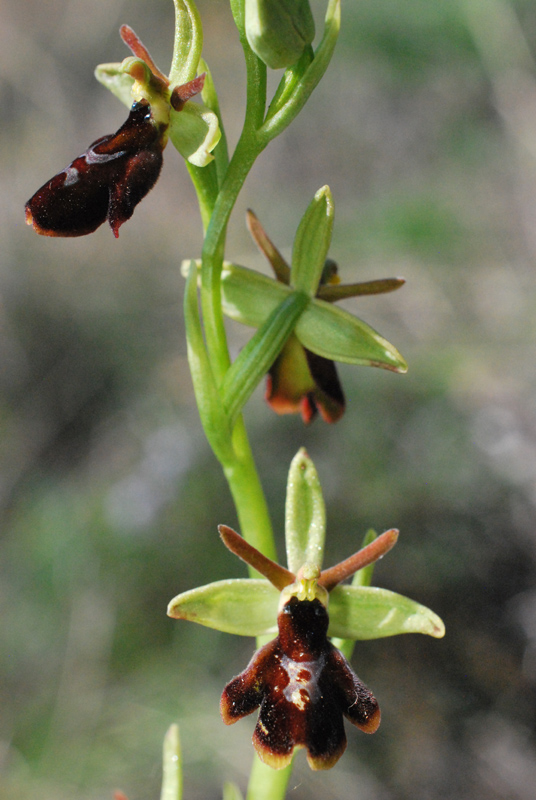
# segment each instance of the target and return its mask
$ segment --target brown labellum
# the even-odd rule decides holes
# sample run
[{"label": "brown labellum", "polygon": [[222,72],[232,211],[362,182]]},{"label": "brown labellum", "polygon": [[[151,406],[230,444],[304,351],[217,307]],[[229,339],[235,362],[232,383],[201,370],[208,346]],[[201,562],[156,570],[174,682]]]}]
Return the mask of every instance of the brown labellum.
[{"label": "brown labellum", "polygon": [[26,222],[34,227],[37,233],[48,236],[74,237],[92,233],[107,219],[116,238],[121,225],[131,217],[136,206],[154,185],[161,171],[165,131],[153,121],[149,104],[143,101],[134,103],[127,120],[116,133],[99,138],[80,156],[38,190],[26,205]]},{"label": "brown labellum", "polygon": [[300,600],[293,595],[283,607],[278,617],[279,636],[257,651],[246,669],[226,686],[221,699],[221,712],[224,723],[231,724],[260,707],[259,716],[252,741],[260,758],[275,769],[286,767],[291,761],[295,747],[305,747],[309,764],[314,770],[331,768],[344,752],[346,745],[343,716],[366,733],[376,732],[380,722],[380,711],[376,699],[355,674],[346,659],[327,638],[329,620],[326,608],[319,600]]},{"label": "brown labellum", "polygon": [[344,413],[345,399],[334,362],[311,352],[301,345],[296,336],[291,336],[274,363],[270,368],[267,377],[265,398],[274,411],[280,414],[301,413],[304,423],[310,424],[319,412],[325,421],[331,423],[338,421]]}]

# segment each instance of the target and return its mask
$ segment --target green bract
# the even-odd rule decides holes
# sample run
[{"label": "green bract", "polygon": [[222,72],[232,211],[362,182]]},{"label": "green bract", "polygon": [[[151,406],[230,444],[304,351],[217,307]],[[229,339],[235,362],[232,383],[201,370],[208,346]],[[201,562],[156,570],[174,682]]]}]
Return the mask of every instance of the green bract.
[{"label": "green bract", "polygon": [[229,633],[257,637],[275,633],[277,616],[282,601],[294,595],[299,599],[316,597],[325,605],[329,591],[329,635],[345,640],[373,639],[405,633],[423,633],[440,639],[445,633],[443,622],[434,612],[413,600],[385,589],[360,585],[354,577],[353,585],[340,585],[341,581],[355,573],[370,571],[370,565],[385,554],[396,543],[398,532],[392,529],[378,537],[369,533],[367,546],[337,566],[321,571],[324,543],[325,522],[323,500],[316,470],[306,451],[302,448],[292,462],[287,487],[286,518],[286,547],[290,571],[263,556],[231,529],[220,525],[220,532],[227,547],[269,579],[232,579],[217,582],[188,591],[175,597],[168,606],[168,616],[188,620]]},{"label": "green bract", "polygon": [[245,29],[248,42],[252,50],[268,67],[275,69],[288,67],[296,63],[308,45],[312,43],[315,33],[314,21],[308,0],[245,0]]}]

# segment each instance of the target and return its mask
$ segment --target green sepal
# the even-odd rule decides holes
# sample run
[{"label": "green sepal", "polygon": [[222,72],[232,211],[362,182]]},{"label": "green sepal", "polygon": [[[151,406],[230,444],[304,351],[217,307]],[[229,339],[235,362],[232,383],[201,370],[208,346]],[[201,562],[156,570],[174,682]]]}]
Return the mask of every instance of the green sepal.
[{"label": "green sepal", "polygon": [[328,186],[324,186],[316,192],[299,225],[294,242],[291,267],[290,284],[296,289],[304,292],[312,297],[316,296],[322,273],[331,241],[334,216],[334,204],[331,192]]},{"label": "green sepal", "polygon": [[342,309],[324,301],[314,299],[296,326],[295,333],[305,347],[318,355],[339,362],[357,365],[375,366],[402,373],[407,372],[407,364],[397,349],[373,329],[361,320]]},{"label": "green sepal", "polygon": [[266,374],[292,332],[301,315],[309,304],[309,298],[301,292],[290,292],[273,311],[242,350],[227,372],[222,387],[223,404],[231,426],[256,387]]},{"label": "green sepal", "polygon": [[184,300],[184,312],[188,359],[200,417],[207,438],[218,459],[224,464],[234,462],[235,458],[232,444],[231,431],[228,418],[225,413],[221,396],[218,391],[204,342],[199,314],[195,262],[192,262],[186,285]]},{"label": "green sepal", "polygon": [[182,763],[182,756],[180,742],[179,729],[178,725],[174,724],[168,728],[165,736],[163,746],[163,776],[160,800],[182,800],[183,792]]},{"label": "green sepal", "polygon": [[[407,364],[397,349],[363,321],[330,303],[313,298],[299,320],[294,332],[305,347],[318,355],[333,360],[351,364],[377,366],[399,372],[407,372]],[[223,311],[229,317],[243,324],[258,328],[292,290],[280,282],[242,266],[224,263],[221,282]]]},{"label": "green sepal", "polygon": [[288,475],[285,514],[285,537],[288,569],[296,574],[305,563],[311,564],[321,570],[324,550],[326,514],[320,483],[315,466],[304,448],[301,448],[292,460]]},{"label": "green sepal", "polygon": [[170,617],[187,620],[228,633],[252,637],[267,634],[276,634],[278,606],[280,593],[265,579],[229,579],[212,583],[180,594],[169,603],[167,613]]},{"label": "green sepal", "polygon": [[228,149],[223,122],[220,110],[219,101],[212,75],[208,65],[204,59],[200,59],[198,70],[200,74],[205,73],[205,80],[201,95],[202,102],[211,111],[215,113],[218,119],[220,134],[220,138],[217,149],[215,148],[214,157],[216,162],[217,174],[220,185],[224,178],[229,162]]},{"label": "green sepal", "polygon": [[225,314],[236,321],[249,326],[258,328],[282,301],[291,294],[292,289],[280,282],[248,268],[224,262],[221,278],[222,300],[222,307]]},{"label": "green sepal", "polygon": [[[245,636],[273,635],[277,633],[277,617],[280,593],[265,579],[230,579],[216,582],[184,592],[173,599],[169,604],[167,613],[170,617],[187,620],[228,633]],[[428,608],[404,596],[382,588],[345,585],[334,587],[329,596],[329,636],[355,640],[373,639],[409,633],[419,633],[441,638],[445,635],[445,629],[442,620]]]},{"label": "green sepal", "polygon": [[212,152],[218,143],[221,137],[218,118],[216,114],[205,106],[188,100],[180,111],[171,110],[169,132],[170,140],[183,157],[196,166],[204,167],[214,159]]},{"label": "green sepal", "polygon": [[133,102],[132,93],[132,87],[134,83],[134,79],[122,70],[122,63],[106,63],[97,66],[94,73],[97,80],[125,105],[130,108]]},{"label": "green sepal", "polygon": [[203,33],[201,20],[194,2],[187,0],[174,0],[175,12],[175,30],[172,63],[169,78],[171,88],[184,84],[196,77],[203,45]]},{"label": "green sepal", "polygon": [[[407,364],[397,349],[363,321],[330,303],[314,298],[300,317],[294,332],[305,347],[318,355],[340,362],[358,365],[372,365],[402,373],[407,371]],[[292,293],[292,289],[280,282],[248,268],[224,261],[221,279],[222,297],[222,308],[226,316],[242,324],[252,327],[260,327],[279,304]],[[187,275],[189,261],[185,261],[181,269]],[[196,259],[195,263],[199,272],[200,261]]]},{"label": "green sepal", "polygon": [[376,587],[340,585],[333,589],[330,595],[329,613],[330,621],[328,635],[347,639],[360,640],[381,638],[406,633],[420,633],[439,638],[444,636],[445,628],[441,619],[428,608],[406,597],[388,590]]},{"label": "green sepal", "polygon": [[245,30],[248,43],[255,54],[271,69],[286,68],[297,62],[305,49],[313,41],[315,33],[314,21],[308,0],[245,0]]}]

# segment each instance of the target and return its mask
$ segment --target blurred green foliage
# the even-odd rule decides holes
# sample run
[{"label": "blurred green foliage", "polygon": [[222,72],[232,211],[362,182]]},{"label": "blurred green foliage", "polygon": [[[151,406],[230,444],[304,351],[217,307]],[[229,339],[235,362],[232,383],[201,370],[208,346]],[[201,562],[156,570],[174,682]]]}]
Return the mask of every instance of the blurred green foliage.
[{"label": "blurred green foliage", "polygon": [[[348,752],[335,771],[313,776],[298,758],[293,797],[417,800],[421,798],[532,798],[535,768],[536,596],[535,592],[536,416],[535,401],[536,209],[536,8],[532,0],[362,0],[344,3],[341,42],[326,78],[294,125],[262,155],[241,198],[230,229],[228,257],[264,270],[243,225],[244,209],[252,206],[275,241],[289,245],[308,197],[329,182],[337,205],[332,252],[344,281],[404,275],[408,285],[392,295],[351,301],[351,308],[398,347],[411,365],[407,377],[346,366],[339,370],[349,403],[345,417],[334,427],[273,416],[258,390],[245,412],[282,548],[284,492],[288,464],[300,445],[308,447],[323,483],[328,515],[327,564],[355,549],[367,528],[400,527],[400,544],[376,569],[375,581],[432,607],[447,623],[444,641],[411,636],[359,644],[352,662],[382,703],[383,724],[374,738],[351,733]],[[187,370],[182,323],[180,261],[200,253],[201,229],[186,169],[168,147],[163,177],[115,242],[108,229],[74,241],[38,239],[23,223],[23,204],[36,188],[100,136],[119,127],[124,111],[91,77],[95,64],[127,56],[116,32],[121,22],[134,26],[164,70],[170,58],[173,8],[169,1],[115,0],[100,4],[69,0],[8,0],[2,10],[0,61],[4,118],[0,134],[2,162],[0,396],[1,629],[0,637],[0,795],[7,800],[103,800],[119,787],[133,800],[159,796],[161,742],[168,723],[179,720],[185,752],[185,798],[220,797],[223,779],[245,783],[252,755],[247,724],[225,731],[217,713],[220,688],[245,665],[254,643],[169,620],[164,611],[171,596],[200,583],[239,574],[237,564],[218,542],[216,524],[237,524],[226,486],[202,436]],[[209,59],[232,141],[240,128],[244,79],[227,1],[200,1]],[[234,353],[247,341],[247,330],[229,326]],[[312,4],[318,21],[323,2]]]}]

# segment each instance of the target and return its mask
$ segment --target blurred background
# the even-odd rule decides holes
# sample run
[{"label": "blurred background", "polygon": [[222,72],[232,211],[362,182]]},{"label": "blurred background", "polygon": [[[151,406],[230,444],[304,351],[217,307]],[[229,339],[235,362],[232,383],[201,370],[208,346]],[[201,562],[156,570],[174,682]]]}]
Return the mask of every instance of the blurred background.
[{"label": "blurred background", "polygon": [[[300,754],[289,790],[289,798],[396,800],[443,798],[532,800],[536,781],[536,400],[536,6],[532,0],[344,0],[341,40],[327,76],[293,126],[263,154],[251,175],[231,221],[227,257],[266,270],[245,230],[244,211],[252,206],[283,253],[288,253],[299,219],[317,188],[329,182],[338,207],[331,251],[347,281],[404,275],[408,284],[392,295],[349,301],[349,307],[396,345],[411,365],[406,376],[344,365],[338,369],[348,398],[347,414],[335,427],[272,414],[259,387],[245,416],[283,554],[284,491],[288,466],[298,447],[306,445],[321,475],[328,511],[327,565],[356,550],[367,527],[401,529],[400,543],[375,571],[375,582],[427,604],[444,618],[448,635],[441,641],[413,635],[357,644],[352,664],[381,702],[384,722],[374,738],[349,729],[349,750],[334,770],[313,775]],[[40,238],[24,224],[23,203],[96,138],[119,128],[126,110],[93,79],[94,66],[129,55],[117,34],[121,22],[133,26],[165,72],[171,55],[173,28],[172,0],[3,0],[0,13],[1,146],[0,369],[0,796],[6,800],[109,800],[118,788],[134,800],[159,797],[162,737],[170,722],[179,721],[184,745],[186,800],[219,798],[222,780],[235,780],[244,790],[250,765],[253,718],[226,730],[217,713],[221,688],[249,660],[254,642],[167,619],[165,605],[177,592],[245,571],[219,544],[215,526],[237,522],[226,484],[201,432],[186,362],[179,262],[200,252],[201,228],[188,175],[177,153],[168,147],[161,181],[115,240],[107,225],[85,239]],[[205,27],[205,55],[212,68],[231,144],[240,132],[244,100],[242,58],[226,0],[199,0]],[[229,325],[233,353],[246,343],[250,331]],[[320,30],[324,2],[313,5]]]}]

